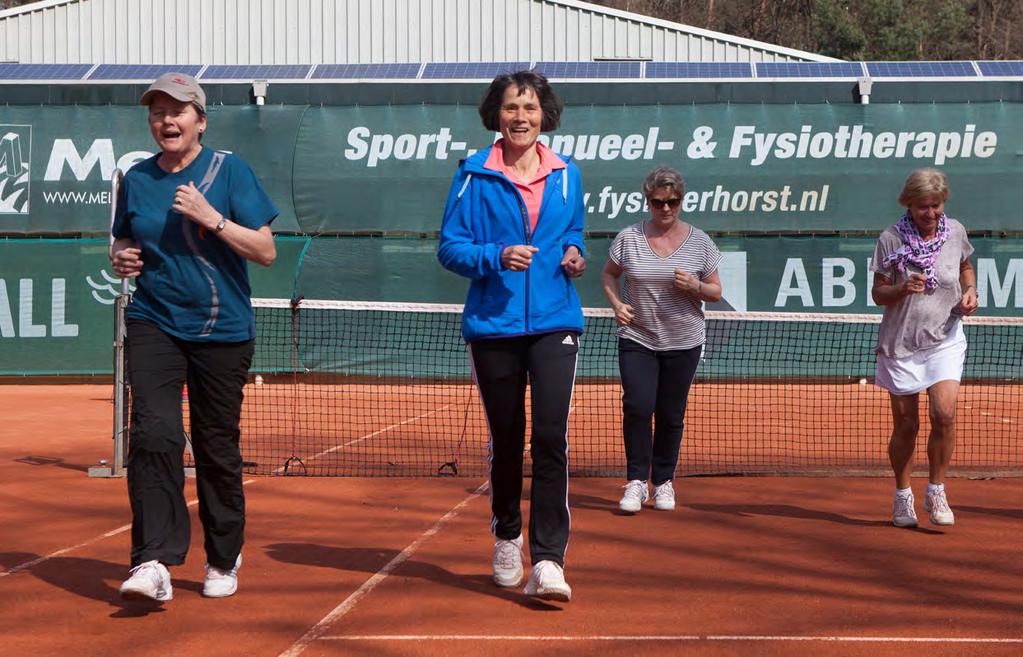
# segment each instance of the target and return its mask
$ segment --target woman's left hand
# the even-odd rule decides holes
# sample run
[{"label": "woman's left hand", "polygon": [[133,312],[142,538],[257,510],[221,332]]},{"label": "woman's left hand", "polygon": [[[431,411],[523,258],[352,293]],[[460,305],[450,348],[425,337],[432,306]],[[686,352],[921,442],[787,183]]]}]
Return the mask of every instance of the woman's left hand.
[{"label": "woman's left hand", "polygon": [[211,206],[205,197],[195,186],[192,181],[187,186],[183,185],[178,186],[175,192],[172,206],[173,210],[185,216],[198,225],[209,230],[214,230],[222,218],[219,212]]},{"label": "woman's left hand", "polygon": [[698,296],[700,289],[700,279],[694,275],[681,269],[674,270],[674,279],[673,283],[676,288],[686,293]]},{"label": "woman's left hand", "polygon": [[574,246],[570,246],[565,252],[564,256],[560,264],[569,277],[574,278],[581,276],[585,270],[586,266],[585,258],[581,254],[578,248]]},{"label": "woman's left hand", "polygon": [[978,309],[978,301],[975,288],[971,286],[963,293],[959,306],[959,309],[962,315],[967,316],[972,314]]}]

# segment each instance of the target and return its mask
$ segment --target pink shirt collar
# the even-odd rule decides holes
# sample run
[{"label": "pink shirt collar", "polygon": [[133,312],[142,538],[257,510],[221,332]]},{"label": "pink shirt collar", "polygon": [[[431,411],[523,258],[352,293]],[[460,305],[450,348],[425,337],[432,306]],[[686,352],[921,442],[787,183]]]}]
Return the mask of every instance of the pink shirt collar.
[{"label": "pink shirt collar", "polygon": [[483,168],[503,173],[514,182],[524,182],[530,185],[538,179],[545,178],[553,171],[566,168],[565,162],[556,154],[541,142],[537,142],[536,147],[541,160],[533,181],[521,181],[513,171],[504,165],[503,154],[503,137],[494,144]]}]

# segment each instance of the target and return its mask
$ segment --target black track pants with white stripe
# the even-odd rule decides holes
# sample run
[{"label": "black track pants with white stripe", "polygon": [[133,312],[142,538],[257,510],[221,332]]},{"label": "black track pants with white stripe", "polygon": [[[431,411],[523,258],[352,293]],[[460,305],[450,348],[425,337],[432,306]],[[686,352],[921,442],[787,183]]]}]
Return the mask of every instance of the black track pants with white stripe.
[{"label": "black track pants with white stripe", "polygon": [[568,508],[567,425],[574,383],[579,336],[573,332],[559,331],[538,335],[473,341],[469,349],[475,378],[484,406],[490,431],[490,469],[492,529],[498,539],[512,540],[521,533],[522,519],[520,506],[526,417],[525,391],[528,380],[531,392],[532,428],[530,442],[532,472],[528,539],[532,564],[548,559],[562,565],[569,535],[570,517]]}]

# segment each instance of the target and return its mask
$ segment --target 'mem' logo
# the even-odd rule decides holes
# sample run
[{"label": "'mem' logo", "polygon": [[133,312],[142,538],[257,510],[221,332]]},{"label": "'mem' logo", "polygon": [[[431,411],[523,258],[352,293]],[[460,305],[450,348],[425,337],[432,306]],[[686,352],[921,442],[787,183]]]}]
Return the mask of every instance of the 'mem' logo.
[{"label": "'mem' logo", "polygon": [[116,167],[125,172],[140,161],[152,156],[152,153],[145,151],[134,151],[124,154],[119,159],[115,156],[112,139],[94,139],[83,156],[71,139],[55,139],[53,145],[43,178],[44,182],[57,182],[62,180],[65,167],[69,170],[73,178],[78,181],[86,181],[98,164],[101,179],[105,181],[110,179]]},{"label": "'mem' logo", "polygon": [[31,149],[31,125],[4,125],[0,124],[0,214],[25,214],[29,213]]}]

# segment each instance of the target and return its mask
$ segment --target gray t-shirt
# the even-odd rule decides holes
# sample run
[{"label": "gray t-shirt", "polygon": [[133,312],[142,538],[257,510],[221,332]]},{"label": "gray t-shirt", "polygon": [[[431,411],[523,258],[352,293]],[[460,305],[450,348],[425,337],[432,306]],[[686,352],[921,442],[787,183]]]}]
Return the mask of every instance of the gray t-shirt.
[{"label": "gray t-shirt", "polygon": [[[957,308],[962,296],[959,276],[961,263],[969,258],[974,250],[961,223],[951,218],[946,218],[950,234],[938,255],[935,264],[938,287],[918,294],[910,294],[894,304],[885,306],[879,330],[877,353],[890,358],[905,358],[920,350],[935,346],[943,342],[959,317]],[[901,284],[912,272],[923,273],[908,262],[904,272],[898,272],[895,266],[884,268],[884,258],[902,246],[902,240],[896,226],[892,225],[885,229],[878,240],[870,267],[871,271],[882,274],[895,284]]]},{"label": "gray t-shirt", "polygon": [[712,240],[704,231],[691,226],[690,233],[676,251],[665,257],[658,256],[649,245],[640,222],[624,229],[615,238],[610,248],[610,259],[624,271],[622,300],[633,307],[634,317],[632,324],[617,329],[617,336],[634,341],[651,350],[660,351],[689,349],[705,343],[706,328],[701,300],[674,287],[674,270],[681,269],[704,281],[718,268],[722,255]]}]

